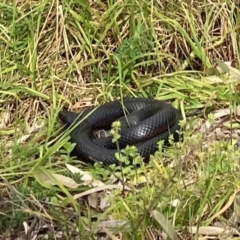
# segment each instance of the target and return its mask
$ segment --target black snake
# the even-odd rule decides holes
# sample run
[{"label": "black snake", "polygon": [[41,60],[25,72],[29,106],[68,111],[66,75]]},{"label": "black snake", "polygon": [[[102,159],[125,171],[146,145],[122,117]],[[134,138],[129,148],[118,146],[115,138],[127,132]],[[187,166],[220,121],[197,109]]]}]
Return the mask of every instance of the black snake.
[{"label": "black snake", "polygon": [[[134,145],[138,148],[138,153],[147,161],[152,153],[153,155],[157,149],[157,143],[162,139],[166,145],[168,143],[169,135],[173,134],[174,140],[178,142],[179,138],[178,130],[180,130],[179,121],[183,118],[180,112],[169,104],[161,101],[147,98],[125,98],[122,100],[117,100],[103,104],[99,107],[86,109],[81,114],[65,110],[64,110],[59,113],[59,117],[66,127],[81,122],[70,134],[71,142],[76,143],[75,152],[79,159],[84,162],[93,163],[97,161],[101,162],[106,165],[119,163],[114,154],[118,151],[115,143],[112,143],[112,137],[98,138],[93,138],[93,131],[96,129],[110,129],[112,122],[119,120],[121,123],[121,128],[119,133],[121,136],[118,142],[120,150],[128,145]],[[93,109],[94,111],[90,114]]]}]

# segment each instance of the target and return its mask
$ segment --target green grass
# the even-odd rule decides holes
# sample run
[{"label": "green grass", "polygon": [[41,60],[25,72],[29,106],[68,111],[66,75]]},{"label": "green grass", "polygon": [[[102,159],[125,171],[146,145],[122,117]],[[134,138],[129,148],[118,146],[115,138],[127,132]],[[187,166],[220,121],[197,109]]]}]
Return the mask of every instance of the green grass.
[{"label": "green grass", "polygon": [[[162,239],[165,233],[172,239],[200,239],[204,234],[199,230],[198,234],[191,233],[187,227],[198,227],[219,226],[223,228],[230,227],[237,230],[239,215],[238,193],[239,185],[239,151],[233,148],[238,134],[237,108],[239,100],[239,66],[240,56],[239,49],[240,14],[238,1],[232,0],[223,1],[217,0],[210,4],[206,1],[139,1],[135,0],[117,1],[80,1],[72,0],[55,1],[1,1],[0,6],[0,176],[0,232],[3,237],[26,237],[24,230],[24,223],[29,225],[27,236],[31,239],[39,231],[53,239],[94,239],[102,234],[110,239],[116,239],[120,236],[124,239]],[[80,111],[85,107],[100,104],[123,96],[150,97],[170,102],[183,112],[184,118],[184,142],[174,143],[168,151],[161,152],[161,146],[148,164],[141,164],[138,168],[134,167],[102,169],[99,165],[89,166],[71,157],[70,153],[73,147],[68,141],[68,132],[60,136],[61,125],[57,116],[59,111],[65,106],[74,111]],[[103,181],[109,190],[97,192],[98,182],[93,186],[79,175],[80,170],[89,172],[94,179]],[[234,114],[220,122],[213,117],[214,111],[229,107]],[[105,220],[112,224],[128,222],[119,229],[98,229]],[[126,189],[112,189],[112,176],[120,180]],[[110,197],[110,204],[102,210],[99,204],[106,196]],[[186,117],[196,109],[203,113],[203,117],[196,116]],[[208,121],[212,127],[206,131],[200,132],[200,128]],[[220,60],[231,63],[233,68],[226,67]],[[217,66],[224,70],[221,74],[217,70]],[[78,197],[77,193],[85,196]],[[61,232],[62,236],[55,236]]]}]

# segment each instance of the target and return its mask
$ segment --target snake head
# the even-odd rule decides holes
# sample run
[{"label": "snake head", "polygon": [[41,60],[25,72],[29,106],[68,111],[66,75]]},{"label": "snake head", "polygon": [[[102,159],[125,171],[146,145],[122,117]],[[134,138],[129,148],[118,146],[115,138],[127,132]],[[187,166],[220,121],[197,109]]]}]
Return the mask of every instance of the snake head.
[{"label": "snake head", "polygon": [[60,120],[64,123],[68,125],[70,125],[76,120],[79,115],[78,113],[72,112],[67,110],[63,110],[59,112],[59,116],[58,114]]}]

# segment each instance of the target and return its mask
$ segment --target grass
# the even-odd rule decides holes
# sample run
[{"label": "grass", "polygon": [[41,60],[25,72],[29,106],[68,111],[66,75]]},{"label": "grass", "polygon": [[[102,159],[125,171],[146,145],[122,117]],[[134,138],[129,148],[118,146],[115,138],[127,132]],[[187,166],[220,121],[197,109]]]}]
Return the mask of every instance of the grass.
[{"label": "grass", "polygon": [[[135,0],[119,1],[77,1],[73,0],[53,1],[30,1],[1,1],[0,6],[0,107],[1,111],[0,130],[0,200],[0,230],[2,238],[21,239],[31,239],[38,234],[38,240],[47,235],[51,239],[96,239],[101,236],[110,239],[167,239],[178,239],[199,239],[213,231],[213,235],[222,240],[224,236],[218,236],[216,226],[224,230],[231,228],[236,234],[229,233],[229,239],[237,239],[239,218],[239,152],[234,147],[238,134],[237,108],[239,100],[239,53],[240,14],[238,1],[231,0],[197,1],[139,1]],[[80,111],[85,107],[99,104],[124,96],[134,96],[153,97],[160,100],[168,101],[181,110],[184,116],[184,142],[174,143],[171,148],[162,153],[160,144],[159,150],[152,158],[149,164],[140,164],[140,168],[130,167],[105,169],[98,165],[90,167],[69,155],[73,147],[68,141],[68,132],[63,135],[58,134],[61,126],[57,113],[65,106],[75,111]],[[220,122],[216,115],[216,111],[228,108],[235,114],[227,114]],[[196,110],[204,113],[202,117],[197,116],[187,117]],[[111,229],[108,225],[125,224],[119,229]],[[113,176],[123,184],[113,187]],[[231,63],[233,68],[229,68],[217,59]],[[223,74],[218,72],[217,66],[224,70]],[[198,233],[191,232],[195,226]],[[95,180],[90,184],[91,177]]]}]

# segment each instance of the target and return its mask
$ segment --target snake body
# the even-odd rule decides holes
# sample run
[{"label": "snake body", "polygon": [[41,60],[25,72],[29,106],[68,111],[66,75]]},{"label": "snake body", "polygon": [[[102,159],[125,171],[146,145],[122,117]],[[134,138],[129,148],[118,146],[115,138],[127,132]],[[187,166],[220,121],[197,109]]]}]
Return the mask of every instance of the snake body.
[{"label": "snake body", "polygon": [[112,137],[98,138],[93,138],[93,131],[96,129],[110,129],[113,122],[117,120],[121,121],[121,128],[119,133],[121,136],[118,141],[118,145],[121,149],[129,145],[136,145],[139,154],[147,161],[152,153],[153,155],[157,149],[157,143],[162,139],[166,145],[168,143],[169,135],[173,134],[174,140],[179,141],[179,135],[177,131],[180,129],[179,122],[182,118],[182,116],[180,112],[169,104],[158,100],[146,98],[125,98],[121,101],[117,100],[103,104],[99,107],[90,108],[84,111],[80,114],[66,110],[60,111],[59,116],[60,120],[68,127],[73,124],[79,124],[71,131],[70,136],[71,142],[76,143],[75,152],[78,158],[82,161],[92,163],[99,161],[106,165],[113,164],[120,164],[116,158],[115,155],[118,150],[116,144],[112,142]]}]

